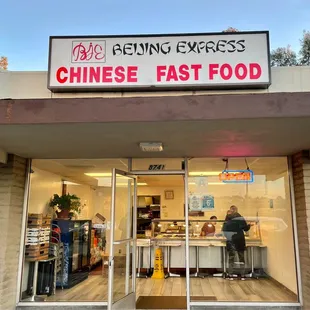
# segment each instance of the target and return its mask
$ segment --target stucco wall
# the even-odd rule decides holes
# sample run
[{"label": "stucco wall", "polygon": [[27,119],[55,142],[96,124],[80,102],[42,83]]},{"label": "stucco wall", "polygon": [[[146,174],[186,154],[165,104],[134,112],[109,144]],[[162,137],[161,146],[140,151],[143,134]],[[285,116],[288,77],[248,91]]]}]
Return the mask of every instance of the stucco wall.
[{"label": "stucco wall", "polygon": [[21,226],[23,206],[24,196],[24,189],[26,177],[26,168],[27,160],[16,156],[10,155],[7,164],[0,164],[0,229],[1,233],[0,246],[1,249],[0,254],[0,310],[11,310],[15,309],[17,290],[18,266],[20,242]]},{"label": "stucco wall", "polygon": [[301,92],[310,91],[310,67],[304,66],[306,67],[286,67],[272,68],[272,84],[268,90],[245,90],[223,91],[211,91],[163,92],[131,92],[127,93],[119,92],[75,93],[51,93],[47,88],[47,72],[13,72],[15,71],[0,72],[0,99],[8,98],[17,99],[46,98],[56,98],[101,97],[119,97],[162,96],[191,95],[195,94],[200,95],[204,94],[233,93],[248,93]]}]

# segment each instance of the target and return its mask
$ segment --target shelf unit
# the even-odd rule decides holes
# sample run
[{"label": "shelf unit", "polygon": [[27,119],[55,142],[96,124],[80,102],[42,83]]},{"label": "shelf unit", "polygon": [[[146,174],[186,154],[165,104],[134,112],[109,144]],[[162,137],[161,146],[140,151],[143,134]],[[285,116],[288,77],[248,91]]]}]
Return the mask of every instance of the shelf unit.
[{"label": "shelf unit", "polygon": [[158,195],[145,195],[143,196],[138,196],[137,217],[137,237],[140,238],[145,238],[146,236],[146,231],[149,230],[151,231],[151,226],[153,218],[154,219],[160,219],[160,215],[161,197]]}]

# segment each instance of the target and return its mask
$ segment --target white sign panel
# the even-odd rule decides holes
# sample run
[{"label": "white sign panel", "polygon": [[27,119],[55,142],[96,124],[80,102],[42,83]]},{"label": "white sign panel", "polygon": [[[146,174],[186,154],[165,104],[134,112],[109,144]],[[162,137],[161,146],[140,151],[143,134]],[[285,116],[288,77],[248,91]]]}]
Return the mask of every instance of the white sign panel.
[{"label": "white sign panel", "polygon": [[77,91],[81,90],[141,89],[202,88],[214,89],[219,88],[246,88],[266,87],[270,85],[269,32],[239,32],[233,33],[199,34],[173,35],[86,37],[50,37],[50,44],[48,88],[54,91],[69,90]]}]

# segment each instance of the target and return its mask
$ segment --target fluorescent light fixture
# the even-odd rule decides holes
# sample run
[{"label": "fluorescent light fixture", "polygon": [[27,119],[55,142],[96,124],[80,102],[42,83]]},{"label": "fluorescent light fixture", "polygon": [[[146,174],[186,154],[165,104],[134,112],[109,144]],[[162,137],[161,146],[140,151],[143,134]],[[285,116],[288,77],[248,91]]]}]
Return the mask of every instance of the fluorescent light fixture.
[{"label": "fluorescent light fixture", "polygon": [[202,176],[217,176],[221,174],[223,172],[221,171],[207,171],[203,172],[189,172],[189,176],[199,176],[197,177]]},{"label": "fluorescent light fixture", "polygon": [[152,143],[148,142],[142,143],[141,141],[140,146],[141,150],[144,152],[159,152],[163,151],[163,147],[162,143]]},{"label": "fluorescent light fixture", "polygon": [[[98,181],[98,186],[100,186],[111,187],[112,181],[111,177],[98,177],[94,179],[97,179]],[[119,177],[121,178],[117,178],[116,183],[116,185],[117,187],[128,186],[128,181],[131,180],[125,177],[123,178]],[[138,182],[137,185],[140,186],[146,186],[149,185],[145,182]],[[133,186],[133,183],[132,184]]]},{"label": "fluorescent light fixture", "polygon": [[80,184],[68,181],[63,181],[63,184],[68,185],[80,185]]},{"label": "fluorescent light fixture", "polygon": [[[116,187],[123,187],[128,186],[128,183],[118,183],[117,182]],[[145,183],[137,183],[138,186],[146,186],[149,184]],[[111,187],[111,184],[110,185]]]},{"label": "fluorescent light fixture", "polygon": [[83,173],[86,175],[92,177],[111,177],[112,175],[112,173]]},{"label": "fluorescent light fixture", "polygon": [[[209,182],[206,184],[211,185],[224,185],[227,183],[217,182]],[[190,182],[187,184],[192,185],[196,185],[198,184],[194,182]]]}]

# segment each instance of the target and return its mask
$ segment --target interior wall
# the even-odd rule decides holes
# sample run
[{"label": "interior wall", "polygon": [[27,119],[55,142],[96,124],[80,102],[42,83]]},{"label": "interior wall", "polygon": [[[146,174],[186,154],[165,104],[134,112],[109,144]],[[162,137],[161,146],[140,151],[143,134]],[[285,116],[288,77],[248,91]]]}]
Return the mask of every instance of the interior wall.
[{"label": "interior wall", "polygon": [[[53,209],[49,207],[49,202],[54,194],[62,195],[62,184],[63,176],[42,170],[33,166],[32,168],[33,172],[30,177],[31,183],[29,195],[28,209],[28,213],[33,213],[54,214]],[[68,185],[67,189],[70,194],[75,194],[81,198],[81,203],[86,204],[78,218],[81,219],[92,219],[95,213],[93,199],[94,201],[94,190],[88,185]],[[25,261],[24,266],[22,288],[24,292],[27,288],[28,277],[29,269],[29,263]]]},{"label": "interior wall", "polygon": [[[295,262],[294,239],[293,233],[292,214],[290,197],[289,184],[287,175],[283,175],[282,179],[286,178],[284,183],[286,195],[285,199],[278,197],[273,200],[273,208],[270,207],[269,199],[265,199],[259,210],[261,219],[261,227],[263,243],[267,246],[267,270],[268,274],[291,290],[292,291],[297,294],[297,284]],[[278,179],[273,182],[280,182],[281,178]],[[269,219],[277,219],[271,222]]]},{"label": "interior wall", "polygon": [[31,184],[29,197],[28,208],[28,213],[44,213],[42,214],[52,213],[51,209],[48,205],[49,201],[53,195],[53,194],[57,194],[61,195],[62,191],[62,177],[58,175],[45,171],[39,169],[35,167],[31,167],[34,172],[31,175]]},{"label": "interior wall", "polygon": [[[225,219],[226,213],[231,205],[236,205],[240,214],[250,220],[254,220],[259,219],[262,241],[266,247],[267,255],[267,264],[266,272],[273,278],[285,286],[293,292],[297,294],[296,264],[295,260],[294,241],[292,222],[292,215],[289,184],[286,159],[284,158],[279,158],[279,166],[283,172],[276,175],[269,173],[268,167],[264,174],[254,175],[254,182],[250,184],[241,184],[207,185],[208,182],[202,182],[205,186],[199,186],[200,182],[193,182],[194,178],[190,179],[189,192],[194,193],[199,192],[214,196],[214,210],[203,213],[206,219],[215,214],[220,220]],[[221,224],[217,224],[217,230],[221,230]],[[253,227],[250,231],[250,236],[254,234]]]},{"label": "interior wall", "polygon": [[[138,186],[137,194],[142,196],[147,195],[156,195],[161,197],[161,219],[177,219],[184,220],[185,217],[184,212],[184,186],[180,187],[174,187],[172,183],[170,187],[156,187],[142,186]],[[173,190],[174,194],[174,199],[165,199],[165,190]]]}]

